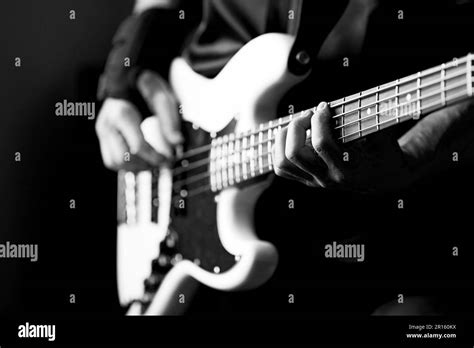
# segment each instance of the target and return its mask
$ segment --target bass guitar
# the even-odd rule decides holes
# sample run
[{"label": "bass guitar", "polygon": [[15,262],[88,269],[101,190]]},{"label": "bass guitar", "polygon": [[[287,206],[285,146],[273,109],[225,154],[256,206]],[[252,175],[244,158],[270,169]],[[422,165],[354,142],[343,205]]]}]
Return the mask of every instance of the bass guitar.
[{"label": "bass guitar", "polygon": [[[120,302],[127,307],[129,315],[166,315],[183,313],[197,285],[201,283],[212,288],[227,291],[255,288],[268,280],[277,267],[278,253],[275,245],[257,238],[254,226],[254,209],[257,199],[269,183],[269,177],[273,170],[271,151],[276,133],[305,111],[275,119],[278,102],[288,90],[305,79],[309,73],[295,75],[289,71],[287,62],[295,40],[293,36],[277,33],[270,33],[255,38],[238,51],[215,78],[210,79],[195,73],[183,58],[176,58],[172,63],[170,71],[170,83],[179,101],[188,139],[174,165],[136,173],[121,171],[118,176],[118,288]],[[473,54],[329,103],[333,113],[334,130],[340,143],[348,143],[406,121],[420,118],[436,110],[471,97],[473,93]],[[142,128],[146,139],[152,146],[157,140],[155,119],[151,117],[143,121]]]}]

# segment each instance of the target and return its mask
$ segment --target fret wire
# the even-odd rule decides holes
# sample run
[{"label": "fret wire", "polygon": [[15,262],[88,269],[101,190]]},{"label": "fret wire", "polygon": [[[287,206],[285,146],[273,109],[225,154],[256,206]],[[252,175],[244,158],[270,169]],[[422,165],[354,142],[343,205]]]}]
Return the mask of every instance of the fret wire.
[{"label": "fret wire", "polygon": [[221,157],[221,169],[222,181],[222,185],[224,188],[228,186],[227,166],[227,146],[228,136],[224,134],[223,141]]},{"label": "fret wire", "polygon": [[[447,79],[453,79],[460,76],[465,75],[465,71],[463,71],[454,74]],[[432,81],[420,87],[422,88],[426,88],[436,84],[440,82],[436,80],[437,81]],[[338,118],[343,116],[348,113],[355,111],[356,110],[353,110],[342,113],[333,116],[333,118]],[[397,95],[395,93],[394,95],[387,97],[384,98],[378,101],[380,102],[392,99]],[[406,90],[404,93],[408,93],[416,91],[416,86],[415,88],[411,88]],[[364,106],[365,107],[371,106],[375,104],[375,101]],[[334,107],[333,106],[330,102],[329,105],[332,109]],[[397,86],[391,86],[393,87],[391,88],[395,87]],[[375,93],[370,93],[373,94]]]},{"label": "fret wire", "polygon": [[[454,99],[464,95],[467,92],[462,91],[461,93],[454,94]],[[436,102],[429,104],[428,104],[427,108],[434,106],[435,106],[441,102],[437,101]],[[394,120],[394,118],[387,120],[380,123],[381,124],[387,123]],[[376,125],[373,125],[368,127],[364,130],[367,130],[374,127]],[[357,132],[350,133],[352,134],[347,135],[347,137],[357,134]],[[400,118],[408,115],[409,113],[406,114],[396,118]],[[340,137],[339,139],[341,139]]]},{"label": "fret wire", "polygon": [[250,138],[250,157],[251,161],[250,164],[250,172],[251,177],[254,177],[255,175],[255,170],[254,165],[255,161],[254,157],[254,150],[255,136],[253,133]]},{"label": "fret wire", "polygon": [[[391,118],[391,119],[381,122],[380,121],[375,124],[370,126],[366,128],[363,128],[362,131],[364,131],[374,127],[378,127],[380,124],[384,124],[391,121],[395,120],[395,118]],[[404,105],[408,103],[412,103],[414,101],[410,101],[396,106],[389,109],[384,110],[384,112],[399,108]],[[425,99],[430,97],[434,95],[436,93],[431,93],[421,97],[421,99]],[[346,138],[350,136],[352,136],[359,133],[359,129],[358,131],[345,135]],[[374,114],[370,117],[377,117],[381,112],[380,110]],[[436,102],[428,105],[428,107],[430,107],[438,104],[440,102]],[[397,118],[402,118],[408,115],[409,113],[401,115]],[[271,143],[274,139],[274,137],[266,140],[267,141]],[[244,162],[248,163],[250,161],[250,157]],[[459,87],[451,87],[450,90],[458,88]],[[365,119],[369,118],[369,117],[365,117],[361,119]],[[461,96],[463,93],[465,92],[461,92]],[[254,147],[257,145],[256,143]],[[342,137],[338,138],[341,139]]]},{"label": "fret wire", "polygon": [[[395,120],[395,117],[383,122],[378,121],[376,124],[349,134],[347,134],[343,137],[339,137],[339,139],[343,139],[358,134],[359,132],[367,130],[375,126],[379,129],[380,124],[384,124],[391,121]],[[379,109],[375,114],[361,118],[362,121],[371,117],[376,117],[379,121],[379,116],[381,112]],[[408,103],[412,103],[413,101],[408,102],[404,103],[383,111],[386,112],[396,109],[397,110],[402,106]],[[431,97],[438,92],[432,92],[420,98],[421,100]],[[458,88],[465,83],[458,83],[449,88],[450,90]],[[250,155],[246,157],[250,157],[245,160],[241,160],[245,163],[249,163],[252,159]],[[359,121],[357,120],[352,122],[345,125],[352,124]],[[265,141],[270,142],[274,139],[270,138]],[[246,142],[247,138],[244,138],[244,143]],[[254,143],[253,148],[258,145]],[[244,165],[245,171],[247,167],[244,163]],[[403,115],[403,117],[408,115],[409,114]],[[435,106],[437,104],[430,104]],[[399,119],[402,117],[398,117]],[[335,127],[337,128],[341,126]]]},{"label": "fret wire", "polygon": [[[426,96],[421,97],[421,88],[425,88],[421,86],[420,76],[426,76],[432,74],[437,71],[441,71],[441,82],[440,80],[442,106],[446,104],[447,96],[446,81],[457,76],[458,74],[454,74],[448,78],[446,78],[446,67],[450,67],[454,65],[449,63],[447,64],[443,64],[438,67],[423,71],[417,74],[417,92],[418,112],[422,110],[420,103]],[[376,92],[371,92],[370,95],[376,93],[376,126],[378,130],[380,128],[380,124],[388,122],[391,120],[385,121],[381,123],[379,118],[380,112],[379,106],[380,104],[380,91],[385,89],[392,88],[394,84],[389,84],[382,87],[381,86],[377,87]],[[467,87],[467,95],[472,97],[472,74],[473,70],[472,65],[472,56],[470,53],[467,57],[468,60],[466,65]],[[191,154],[198,154],[211,148],[211,159],[215,152],[211,144],[186,152],[181,159],[191,156]],[[400,115],[400,105],[398,105],[400,100],[399,96],[400,96],[399,90],[400,80],[397,80],[396,90],[397,112],[397,122],[405,115]],[[268,139],[265,140],[271,145],[271,128],[274,127],[270,121],[269,126]],[[462,92],[454,94],[450,97],[456,99],[466,94],[463,90]],[[359,115],[357,122],[359,122],[358,132],[354,132],[360,134],[362,130],[362,126],[360,122],[361,118]],[[287,118],[279,119],[278,131],[282,128],[283,119],[284,119],[287,124]],[[271,167],[271,156],[269,150],[267,155],[269,159],[268,167]],[[457,65],[461,64],[467,58],[458,59]],[[349,137],[352,134],[344,134],[344,126],[343,128],[343,138]],[[440,102],[435,102],[426,107],[426,108],[437,105]],[[364,97],[363,91],[356,97],[359,98]],[[330,103],[330,107],[336,107],[338,103]],[[407,83],[413,80],[413,78],[409,78],[403,83]],[[351,99],[344,98],[342,102],[346,103]],[[358,107],[358,113],[360,114],[362,108]],[[347,125],[345,122],[345,118],[343,118],[343,125]],[[238,137],[244,137],[244,134],[239,134]],[[455,89],[457,87],[450,87],[449,90]],[[249,130],[248,133],[251,134],[254,130]],[[373,128],[373,126],[365,128],[366,129]],[[339,115],[335,117],[340,117],[345,115]],[[222,159],[219,157],[217,163]],[[214,165],[216,164],[211,164],[211,169]],[[212,174],[210,174],[212,183]],[[223,149],[217,148],[218,151]],[[260,156],[262,151],[260,151],[259,156]],[[194,161],[194,166],[197,164]],[[392,96],[388,98],[394,98]],[[229,152],[233,152],[230,149]],[[200,160],[199,162],[205,162]]]},{"label": "fret wire", "polygon": [[[439,93],[440,92],[435,91],[428,94],[427,94],[420,99],[422,99],[433,96]],[[462,81],[452,85],[455,86],[450,88],[453,89],[454,89],[464,85],[465,83]],[[397,108],[398,106],[399,105],[406,105],[406,103],[402,103],[402,104],[396,104],[396,106],[391,108],[386,110],[393,110]],[[345,126],[351,125],[356,123],[358,121],[356,120],[345,124]],[[361,119],[362,120],[369,118],[374,116],[366,116]],[[337,129],[342,127],[341,126],[337,126],[333,129]]]},{"label": "fret wire", "polygon": [[377,125],[377,126],[376,130],[379,131],[380,129],[379,125],[378,125],[380,118],[378,112],[379,114],[379,89],[380,87],[378,85],[376,95],[375,113],[375,121]]},{"label": "fret wire", "polygon": [[396,102],[395,103],[397,106],[396,110],[395,108],[396,118],[396,122],[399,123],[399,117],[398,119],[399,110],[399,106],[398,108],[399,102],[399,81],[397,78],[396,82],[397,81],[395,89],[395,93],[396,97],[395,98]]},{"label": "fret wire", "polygon": [[[452,97],[453,100],[461,96],[465,95],[465,94],[464,90],[463,92],[455,94]],[[267,163],[266,167],[264,164],[264,173],[270,172],[271,170],[269,165]],[[198,190],[200,190],[200,188],[192,190],[191,189],[188,193],[188,197],[195,194],[194,192]],[[431,103],[427,106],[428,108],[436,105],[440,103],[441,102],[437,101],[433,103]],[[393,121],[393,118],[392,118],[379,123],[381,124]],[[357,132],[352,133],[354,134],[349,134],[345,136],[348,137],[357,133]],[[407,115],[401,114],[403,115],[401,115],[397,117],[401,118]],[[262,155],[263,157],[268,155],[268,153],[263,153]],[[376,125],[372,125],[372,126],[366,128],[365,130],[366,130],[375,126]],[[205,190],[209,189],[209,186],[206,186]]]},{"label": "fret wire", "polygon": [[[268,161],[271,169],[272,165],[272,157],[270,151],[271,153],[272,143],[271,138],[272,130],[270,129],[268,130],[267,141],[267,148],[269,152],[268,157]],[[269,122],[270,128],[272,127],[272,121]]]},{"label": "fret wire", "polygon": [[234,150],[234,141],[233,143],[234,134],[230,134],[229,137],[228,147],[227,164],[229,181],[229,185],[233,185],[234,183],[234,177],[233,166],[234,156],[232,155]]},{"label": "fret wire", "polygon": [[221,158],[222,158],[221,165],[222,163],[221,172],[222,172],[223,188],[228,187],[228,170],[227,166],[228,160],[228,135],[224,135],[223,140],[223,150]]},{"label": "fret wire", "polygon": [[[460,74],[456,74],[458,73],[453,74],[447,78],[446,76],[445,69],[446,65],[444,63],[441,67],[440,71],[442,71],[441,75],[444,75],[442,79],[443,93],[443,98],[445,103],[446,99],[446,81],[452,79]],[[378,116],[380,113],[379,107],[380,101],[379,90],[380,92],[380,85],[375,92],[376,96],[376,113],[378,120],[376,119],[376,125],[378,129],[381,122],[377,122],[378,121],[380,120]],[[420,88],[423,88],[427,86],[421,86],[421,83],[417,83],[417,89],[418,103],[420,103],[420,99],[424,99],[426,96],[421,97],[421,92]],[[362,131],[372,127],[372,126],[365,129],[362,128],[361,123],[359,127],[358,126],[358,131],[353,134],[344,134],[344,138],[346,138],[351,135],[352,135],[359,133],[360,135],[361,131]],[[470,75],[472,68],[471,64],[468,64],[466,70],[468,73],[465,74],[469,77],[468,80],[472,80],[472,76]],[[269,137],[265,140],[269,143],[271,143],[271,128],[275,126],[271,123],[271,122],[270,121],[268,131],[269,129]],[[399,121],[400,117],[400,109],[399,111],[400,104],[399,106],[397,102],[397,121]],[[278,129],[282,128],[282,122],[285,118],[281,119],[278,120],[279,124]],[[472,84],[470,85],[470,89],[468,85],[468,93],[471,93],[472,86]],[[397,93],[396,98],[399,102],[399,99],[400,93]],[[396,88],[400,85],[400,81],[398,79]],[[221,183],[221,178],[217,178],[218,183]],[[357,122],[361,122],[360,121],[361,118],[359,116]],[[453,89],[457,87],[451,87],[448,89]],[[422,74],[420,73],[417,75],[419,76]],[[223,150],[219,148],[218,148],[217,150]],[[430,105],[436,105],[437,103],[433,104]],[[345,122],[342,124],[347,125]],[[393,96],[392,96],[388,98],[393,98]],[[344,98],[344,101],[346,101],[346,98]],[[421,110],[421,107],[419,107],[419,110]],[[458,93],[457,95],[462,95]],[[464,94],[464,92],[461,93]],[[361,108],[358,109],[361,110]],[[287,122],[286,120],[285,123]],[[194,164],[197,162],[193,163]]]},{"label": "fret wire", "polygon": [[[371,102],[364,106],[364,108],[375,105],[379,104],[384,101],[389,100],[401,95],[403,93],[399,93],[392,95],[378,100],[378,102]],[[288,122],[289,117],[278,118],[278,126],[272,126],[274,127],[278,127],[278,130],[280,130],[282,125]],[[353,109],[355,110],[345,111],[338,114],[333,116],[333,118],[337,118],[342,117],[359,109]],[[446,79],[453,79],[466,74],[463,71],[451,75]],[[439,82],[440,81],[432,81],[424,85],[420,86],[421,89],[426,88]],[[417,90],[416,86],[415,88],[411,88],[406,90],[403,94],[408,94],[409,92],[413,92]],[[349,102],[343,102],[340,106],[345,110],[345,105]],[[330,102],[329,105],[332,109],[333,106]],[[371,95],[380,92],[372,92]],[[302,114],[305,110],[304,110],[298,114]],[[382,90],[379,85],[379,91]],[[399,85],[396,86],[396,90]],[[350,100],[355,100],[354,98]],[[344,100],[345,98],[341,98]],[[244,133],[247,134],[248,132]],[[254,132],[255,134],[255,129]]]},{"label": "fret wire", "polygon": [[[432,75],[436,73],[441,69],[441,65],[440,65],[433,68],[422,71],[420,77],[424,77],[428,75]],[[447,68],[454,67],[452,66],[457,66],[460,64],[464,64],[467,60],[467,56],[457,59],[457,63],[454,63],[454,59],[453,61],[446,64],[445,62],[445,64]],[[388,83],[384,85],[380,86],[380,91],[384,91],[385,89],[389,89],[394,87],[393,83],[398,83],[399,79],[396,80]],[[413,78],[407,77],[407,81],[403,81],[403,83],[413,82],[416,78],[414,76]],[[351,102],[355,100],[356,99],[351,99],[343,98],[345,103],[346,102]],[[336,107],[341,105],[342,104],[333,103],[335,104],[330,106],[332,107]],[[371,95],[375,93],[370,93],[367,95]]]},{"label": "fret wire", "polygon": [[[397,92],[396,94],[381,99],[377,102],[371,102],[364,106],[364,108],[375,105],[379,104],[384,101],[396,98],[398,104],[398,98],[402,93]],[[288,123],[289,117],[283,117],[278,119],[278,126],[273,125],[272,127],[278,127],[278,130],[280,130],[282,125]],[[353,110],[341,112],[341,113],[333,116],[333,118],[337,118],[342,117],[346,115],[355,111],[359,110],[359,108]],[[453,74],[446,79],[453,79],[460,76],[465,75],[465,71],[461,71]],[[436,84],[440,81],[432,81],[423,85],[419,87],[422,89]],[[407,94],[413,92],[417,90],[417,86],[406,90],[403,94]],[[396,80],[397,86],[391,86],[391,88],[395,87],[396,91],[397,91],[400,84],[400,80]],[[256,134],[255,130],[242,133],[247,135]],[[345,110],[345,105],[349,102],[345,100],[342,104],[338,104]],[[334,103],[329,103],[329,107],[333,108]],[[372,95],[380,92],[372,92],[374,93],[369,93],[369,95]],[[379,85],[379,91],[383,89]],[[305,110],[298,113],[302,114]],[[355,98],[352,98],[351,101],[355,100]],[[412,81],[416,81],[413,78]],[[406,81],[402,83],[408,83]],[[348,98],[342,98],[344,100]]]},{"label": "fret wire", "polygon": [[421,84],[421,80],[420,75],[421,77],[421,72],[418,72],[417,85],[417,100],[418,98],[417,105],[417,114],[414,118],[414,119],[418,119],[421,115],[421,90],[420,88]]},{"label": "fret wire", "polygon": [[[375,114],[361,118],[362,121],[371,117],[376,117],[376,120],[378,119],[378,122],[376,121],[376,124],[349,134],[347,134],[343,137],[346,138],[355,135],[362,131],[362,132],[375,126],[379,129],[380,124],[384,124],[395,119],[396,118],[392,118],[385,122],[379,122],[379,116],[381,112],[380,110],[377,110]],[[397,105],[389,109],[384,110],[384,113],[394,109],[398,110],[402,106],[408,103],[412,103],[414,101],[410,101],[405,103]],[[436,90],[420,98],[422,100],[433,96],[437,94]],[[451,90],[458,88],[465,84],[462,82],[453,85],[450,89]],[[242,160],[243,163],[247,163],[252,158],[247,158],[246,160]],[[270,142],[273,140],[270,136],[268,139],[264,141],[272,143]],[[349,125],[360,121],[356,120],[346,124]],[[244,138],[244,144],[246,144],[247,138]],[[258,145],[254,143],[253,148]],[[251,147],[245,147],[247,150]],[[248,168],[244,165],[245,170]],[[339,139],[343,139],[342,135]],[[335,128],[342,127],[339,126]],[[251,157],[250,155],[246,157]],[[403,115],[405,116],[409,114]]]},{"label": "fret wire", "polygon": [[[382,124],[395,120],[395,117],[392,118],[378,123],[381,124]],[[428,107],[431,107],[440,103],[439,101],[432,103],[428,104]],[[360,131],[356,131],[347,135],[345,136],[348,137],[356,134]],[[403,115],[398,116],[398,118],[402,118],[410,114],[409,113],[408,111],[406,114],[401,114]],[[370,128],[378,126],[375,124],[363,129],[363,131],[364,131]],[[464,94],[466,92],[461,92],[461,94],[458,93],[458,94],[455,98]],[[262,156],[264,156],[271,152],[262,154]],[[427,98],[425,97],[421,98],[423,99]]]},{"label": "fret wire", "polygon": [[[212,144],[208,144],[197,148],[191,149],[185,152],[180,159],[186,159],[193,156],[201,153],[205,151],[210,150]],[[421,72],[421,77],[432,75],[438,72],[442,69],[443,65],[445,69],[454,66],[454,62],[450,62],[428,69]],[[472,70],[472,56],[474,55],[470,54],[457,60],[457,64],[455,65],[464,64],[467,60],[468,62],[466,66],[470,65]],[[394,82],[390,82],[383,85],[379,86],[379,92],[383,91],[386,89],[392,88]],[[330,107],[333,108],[340,106],[340,102],[333,101],[329,103]],[[248,134],[252,133],[252,129],[248,131],[240,134],[237,137],[241,139]],[[364,92],[362,92],[363,96],[373,95],[375,92],[368,93],[364,95]],[[410,82],[413,78],[408,77],[404,83]],[[347,98],[342,98],[347,102],[352,101]],[[453,74],[450,78],[457,77],[457,74]],[[472,85],[468,88],[472,91]]]},{"label": "fret wire", "polygon": [[[358,117],[358,123],[359,137],[363,136],[362,135],[361,130],[362,126],[361,121],[361,98],[359,95],[358,102],[358,109],[357,113]],[[361,96],[361,93],[360,94]]]},{"label": "fret wire", "polygon": [[235,165],[236,179],[238,183],[240,182],[241,178],[240,165],[241,167],[241,158],[242,156],[240,148],[240,139],[236,139],[236,158]]},{"label": "fret wire", "polygon": [[473,74],[472,67],[472,60],[473,56],[470,52],[467,56],[466,69],[467,70],[466,74],[467,80],[467,84],[468,96],[472,97],[473,95],[473,87],[472,72]]},{"label": "fret wire", "polygon": [[[343,137],[345,136],[345,126],[346,118],[344,115],[342,118],[342,126],[341,133]],[[345,112],[345,105],[346,107],[345,100],[345,96],[343,99],[343,104],[341,106],[341,113],[344,114]],[[342,138],[344,139],[346,138]]]},{"label": "fret wire", "polygon": [[[439,100],[426,105],[428,105],[428,107],[431,107],[440,104]],[[461,92],[459,93],[454,95],[453,99],[455,99],[465,94],[465,92]],[[400,118],[400,119],[408,115],[409,115],[410,112],[406,112],[408,113],[403,113],[397,117]],[[380,122],[381,124],[389,122],[394,120],[395,118],[394,116],[393,118]],[[350,134],[346,135],[346,137],[357,134],[359,132],[357,131]],[[373,127],[376,127],[376,125],[372,125],[368,127],[363,129],[364,130],[366,130]],[[262,156],[266,156],[267,154],[263,153]]]},{"label": "fret wire", "polygon": [[216,153],[215,167],[216,171],[216,186],[219,191],[222,187],[222,176],[220,162],[221,162],[222,142],[222,138],[218,138],[217,140]]},{"label": "fret wire", "polygon": [[[329,106],[332,108],[340,106],[344,109],[346,104],[352,101],[356,100],[356,98],[348,99],[345,97],[343,102],[335,103],[330,101]],[[401,92],[378,100],[378,102],[371,102],[364,106],[364,108],[378,104],[381,102],[394,98],[401,95]],[[359,110],[359,108],[353,110],[341,112],[341,113],[333,116],[333,118],[337,118],[342,117],[346,115],[355,111]],[[257,133],[255,130],[250,130],[235,136],[237,138]],[[452,79],[467,74],[463,71],[454,73],[446,79]],[[435,80],[420,86],[421,89],[429,87],[438,83],[441,81]],[[280,129],[282,124],[288,123],[289,117],[278,118],[279,127]],[[378,86],[378,91],[369,93],[361,96],[364,97],[378,93],[383,90],[389,87],[385,87]],[[417,90],[417,86],[406,90],[403,94],[413,92]],[[398,85],[394,86],[390,86],[390,88],[394,88],[398,89],[400,82],[400,80],[393,81]],[[412,78],[410,82],[415,81],[417,78]],[[264,130],[269,129],[268,127],[264,127]],[[298,113],[302,114],[305,110]],[[404,81],[403,83],[408,83],[408,81]],[[421,77],[423,74],[421,71]],[[278,127],[273,125],[272,127]]]},{"label": "fret wire", "polygon": [[247,146],[247,137],[244,137],[243,140],[243,146],[242,158],[241,158],[243,166],[243,179],[246,180],[247,180],[247,164],[246,166],[247,152],[246,148]]},{"label": "fret wire", "polygon": [[445,90],[446,88],[445,73],[445,65],[443,62],[441,72],[441,83],[440,81],[441,87],[441,97],[442,105],[445,106],[446,104],[446,94]]}]

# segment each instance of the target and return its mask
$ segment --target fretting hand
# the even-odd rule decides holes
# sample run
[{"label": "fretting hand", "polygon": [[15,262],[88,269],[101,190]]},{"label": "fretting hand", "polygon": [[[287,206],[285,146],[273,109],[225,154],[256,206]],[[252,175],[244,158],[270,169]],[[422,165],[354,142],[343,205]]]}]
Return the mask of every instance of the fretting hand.
[{"label": "fretting hand", "polygon": [[[364,139],[342,146],[335,138],[333,132],[333,119],[327,103],[321,103],[316,110],[306,112],[302,117],[293,120],[287,128],[283,129],[277,134],[273,151],[273,158],[276,175],[299,181],[309,186],[344,188],[365,191],[394,189],[406,186],[417,178],[428,168],[432,168],[437,158],[450,149],[463,148],[467,146],[458,143],[474,139],[471,128],[466,128],[468,135],[460,136],[455,143],[449,135],[458,131],[463,120],[469,120],[468,115],[472,115],[472,101],[451,106],[429,115],[422,119],[397,141],[387,133],[373,134]],[[307,142],[307,130],[311,130],[311,141]]]}]

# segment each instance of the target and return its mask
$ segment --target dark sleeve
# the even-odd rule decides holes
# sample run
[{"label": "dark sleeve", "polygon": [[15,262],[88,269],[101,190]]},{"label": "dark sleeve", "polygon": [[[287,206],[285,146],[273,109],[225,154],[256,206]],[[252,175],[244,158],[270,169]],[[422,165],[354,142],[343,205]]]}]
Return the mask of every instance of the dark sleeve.
[{"label": "dark sleeve", "polygon": [[153,8],[139,13],[135,13],[124,20],[113,39],[112,48],[107,60],[104,71],[99,82],[98,98],[102,100],[108,97],[128,100],[138,107],[143,116],[147,116],[151,114],[147,107],[136,86],[136,81],[140,73],[144,70],[151,70],[156,72],[166,79],[171,61],[179,54],[186,37],[197,23],[196,19],[200,12],[200,7],[196,8],[197,1],[182,1],[178,9],[163,9]]}]

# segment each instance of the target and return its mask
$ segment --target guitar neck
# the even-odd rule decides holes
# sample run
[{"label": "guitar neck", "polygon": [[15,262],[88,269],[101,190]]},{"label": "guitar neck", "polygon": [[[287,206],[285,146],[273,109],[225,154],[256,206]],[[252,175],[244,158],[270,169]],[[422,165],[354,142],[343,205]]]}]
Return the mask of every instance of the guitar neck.
[{"label": "guitar neck", "polygon": [[[434,111],[473,96],[473,53],[469,55],[421,72],[376,87],[329,103],[332,110],[334,123],[334,133],[340,143],[347,143],[409,120],[417,119]],[[271,152],[276,133],[296,118],[301,117],[307,110],[293,114],[262,124],[257,128],[244,133],[227,135],[213,139],[211,147],[209,172],[210,176],[211,190],[215,192],[227,187],[243,183],[257,177],[273,171]]]}]

